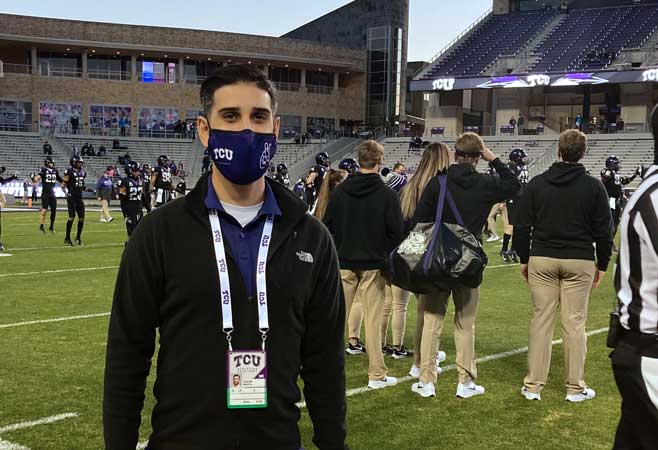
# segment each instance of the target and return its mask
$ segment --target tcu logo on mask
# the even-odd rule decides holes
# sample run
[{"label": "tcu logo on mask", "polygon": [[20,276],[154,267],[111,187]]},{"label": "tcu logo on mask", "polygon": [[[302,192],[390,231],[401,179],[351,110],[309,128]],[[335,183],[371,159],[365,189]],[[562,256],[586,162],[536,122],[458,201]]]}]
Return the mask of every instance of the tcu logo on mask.
[{"label": "tcu logo on mask", "polygon": [[229,149],[220,148],[216,148],[213,150],[215,157],[215,159],[220,159],[230,161],[232,161],[233,157],[233,151]]},{"label": "tcu logo on mask", "polygon": [[266,143],[265,142],[263,151],[261,155],[260,162],[260,168],[263,169],[267,168],[269,166],[271,150],[271,145],[270,143]]}]

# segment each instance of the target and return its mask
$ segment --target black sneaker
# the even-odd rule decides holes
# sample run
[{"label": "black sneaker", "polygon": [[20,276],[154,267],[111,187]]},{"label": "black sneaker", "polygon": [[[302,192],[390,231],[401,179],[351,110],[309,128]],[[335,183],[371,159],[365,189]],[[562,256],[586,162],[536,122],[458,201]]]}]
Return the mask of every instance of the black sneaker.
[{"label": "black sneaker", "polygon": [[68,246],[72,246],[73,247],[74,245],[70,238],[65,238],[64,243],[64,244]]},{"label": "black sneaker", "polygon": [[518,263],[519,261],[518,254],[513,250],[508,253],[511,259],[514,263]]},{"label": "black sneaker", "polygon": [[356,345],[354,345],[350,342],[348,342],[348,346],[346,349],[346,353],[353,355],[362,354],[363,354],[367,353],[365,347],[361,341],[358,341]]},{"label": "black sneaker", "polygon": [[76,241],[76,245],[80,246],[84,246],[84,245],[80,238],[76,238],[75,243]]},{"label": "black sneaker", "polygon": [[385,344],[382,348],[382,353],[385,355],[389,356],[393,355],[394,349],[391,345],[387,344]]},{"label": "black sneaker", "polygon": [[401,346],[400,349],[394,348],[392,356],[395,359],[401,359],[413,356],[414,352],[408,349],[404,346]]},{"label": "black sneaker", "polygon": [[43,224],[41,224],[39,228],[40,232],[44,234],[46,234],[46,232]]},{"label": "black sneaker", "polygon": [[501,251],[500,255],[505,263],[509,263],[511,262],[511,258],[510,257],[509,252],[503,251]]}]

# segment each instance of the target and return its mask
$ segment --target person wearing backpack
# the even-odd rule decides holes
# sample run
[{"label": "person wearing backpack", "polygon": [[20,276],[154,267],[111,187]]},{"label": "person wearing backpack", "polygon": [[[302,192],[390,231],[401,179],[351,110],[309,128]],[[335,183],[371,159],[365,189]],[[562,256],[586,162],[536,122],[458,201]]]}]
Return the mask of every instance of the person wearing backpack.
[{"label": "person wearing backpack", "polygon": [[[475,383],[477,376],[475,360],[474,341],[475,321],[480,295],[479,287],[456,287],[446,290],[434,289],[431,293],[419,295],[419,301],[425,304],[423,319],[424,323],[420,349],[421,355],[420,380],[412,386],[412,391],[423,397],[435,396],[435,385],[437,374],[435,359],[448,301],[451,294],[455,305],[455,341],[458,378],[457,397],[466,398],[484,394],[485,389]],[[456,164],[450,166],[447,172],[447,189],[454,200],[457,209],[467,230],[482,243],[482,233],[490,211],[494,204],[502,202],[512,197],[520,190],[521,186],[516,176],[503,162],[486,147],[480,136],[474,133],[463,133],[455,142],[455,152]],[[440,190],[439,179],[434,179],[425,188],[410,225],[411,230],[417,223],[431,223],[436,221]],[[481,158],[488,162],[498,176],[484,174],[477,172],[476,168]],[[442,222],[452,224],[459,223],[450,208],[446,207],[442,215]]]}]

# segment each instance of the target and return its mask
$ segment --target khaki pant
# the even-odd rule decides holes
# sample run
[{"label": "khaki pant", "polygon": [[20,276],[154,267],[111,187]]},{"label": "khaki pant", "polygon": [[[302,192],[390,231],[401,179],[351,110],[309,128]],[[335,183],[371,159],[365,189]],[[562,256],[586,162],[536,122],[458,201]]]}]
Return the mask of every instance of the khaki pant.
[{"label": "khaki pant", "polygon": [[110,215],[108,201],[106,200],[101,200],[101,219],[109,220],[111,216]]},{"label": "khaki pant", "polygon": [[385,282],[381,275],[379,270],[360,270],[356,271],[340,270],[346,302],[346,311],[350,311],[354,297],[358,291],[360,292],[365,326],[366,345],[369,362],[368,375],[370,380],[382,380],[388,372],[381,349],[381,331],[385,290]]},{"label": "khaki pant", "polygon": [[454,336],[456,351],[456,361],[459,383],[465,383],[477,379],[474,344],[475,338],[475,323],[480,295],[479,288],[455,288],[450,291],[439,291],[429,294],[419,296],[419,314],[422,309],[423,320],[420,350],[420,382],[425,383],[435,383],[437,378],[436,365],[436,357],[439,347],[439,341],[450,295],[452,294],[455,307],[454,326]]},{"label": "khaki pant", "polygon": [[487,219],[488,229],[490,233],[496,234],[496,223],[495,219],[497,215],[501,210],[503,204],[495,204],[492,208]]},{"label": "khaki pant", "polygon": [[583,380],[585,359],[587,350],[585,328],[588,309],[588,301],[596,269],[593,261],[539,257],[531,257],[528,266],[528,281],[532,292],[533,314],[529,332],[528,373],[524,380],[526,389],[534,393],[539,393],[547,381],[550,365],[553,333],[558,307],[561,311],[561,330],[565,359],[566,385],[568,394],[578,394],[587,386]]},{"label": "khaki pant", "polygon": [[351,309],[348,315],[347,324],[348,338],[352,344],[357,344],[360,337],[360,332],[363,319],[363,312],[360,293],[357,291],[352,303]]},{"label": "khaki pant", "polygon": [[396,347],[402,346],[406,327],[406,317],[408,305],[411,293],[401,289],[396,286],[388,285],[386,286],[381,335],[381,343],[387,344],[387,334],[389,322],[391,322],[392,336],[392,345]]},{"label": "khaki pant", "polygon": [[503,221],[504,233],[505,234],[509,235],[513,235],[513,225],[510,224],[509,220],[507,207],[505,203],[503,203],[501,209],[501,216]]}]

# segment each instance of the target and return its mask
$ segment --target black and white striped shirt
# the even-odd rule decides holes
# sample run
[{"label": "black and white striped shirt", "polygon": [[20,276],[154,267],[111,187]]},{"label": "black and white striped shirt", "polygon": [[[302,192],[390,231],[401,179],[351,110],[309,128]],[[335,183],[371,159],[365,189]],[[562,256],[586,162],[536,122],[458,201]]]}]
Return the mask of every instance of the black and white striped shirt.
[{"label": "black and white striped shirt", "polygon": [[646,171],[645,178],[627,204],[621,220],[621,243],[615,276],[615,287],[621,307],[621,322],[624,327],[633,331],[649,334],[658,334],[658,165],[653,165]]}]

